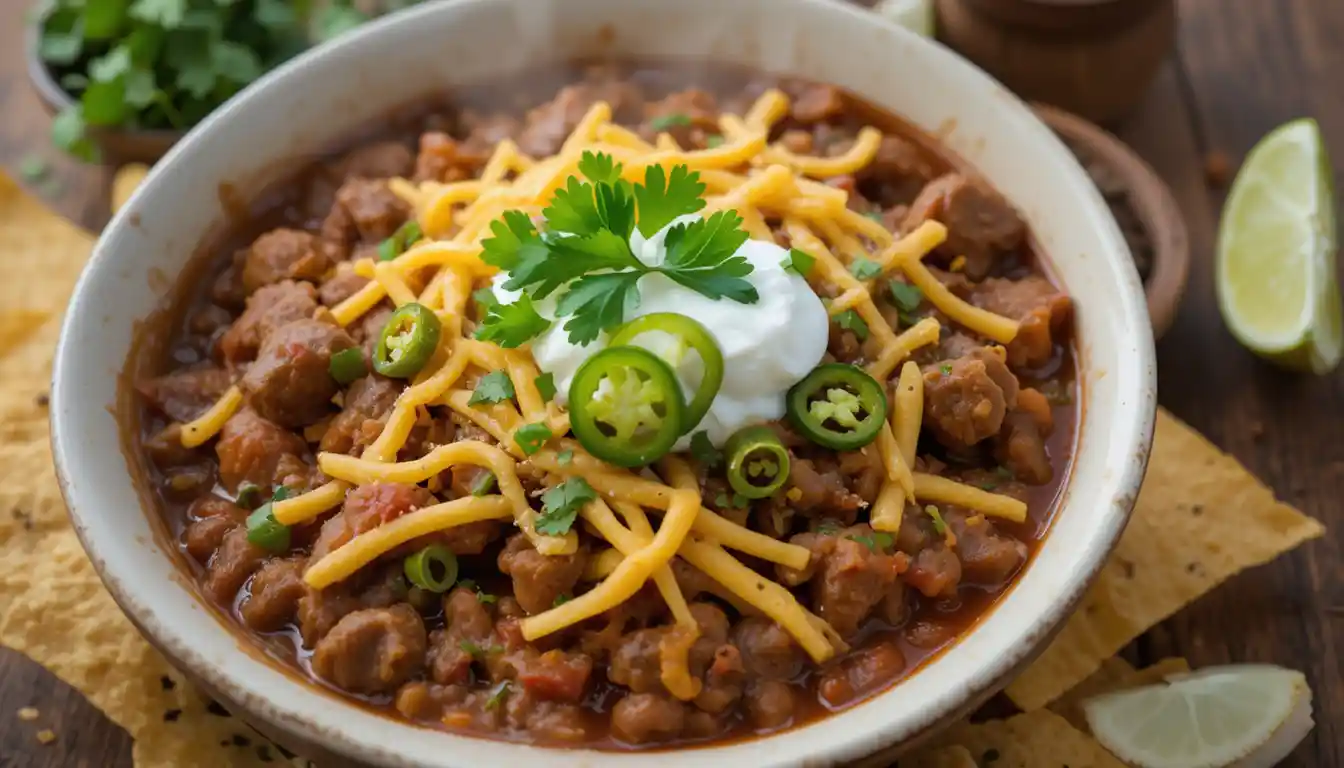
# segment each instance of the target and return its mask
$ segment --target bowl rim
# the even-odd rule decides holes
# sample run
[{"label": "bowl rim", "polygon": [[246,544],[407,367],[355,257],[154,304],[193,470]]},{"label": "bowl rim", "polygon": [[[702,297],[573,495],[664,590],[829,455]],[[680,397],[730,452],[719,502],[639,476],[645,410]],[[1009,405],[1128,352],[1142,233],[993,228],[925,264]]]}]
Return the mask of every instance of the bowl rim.
[{"label": "bowl rim", "polygon": [[[61,407],[61,399],[76,397],[64,372],[77,364],[79,343],[73,339],[87,294],[95,292],[95,267],[114,258],[107,235],[134,224],[137,198],[147,195],[159,174],[192,148],[251,96],[282,86],[292,75],[343,48],[430,15],[468,6],[498,4],[504,0],[457,0],[418,6],[377,20],[326,46],[315,48],[266,75],[206,119],[174,147],[105,230],[74,290],[58,344],[53,369],[52,446],[58,481],[78,537],[115,600],[152,643],[212,689],[221,690],[253,716],[300,742],[319,741],[322,747],[356,759],[389,765],[429,764],[392,743],[333,727],[327,715],[300,708],[296,701],[272,700],[258,687],[242,683],[235,672],[200,655],[186,637],[123,584],[119,574],[109,572],[85,521],[95,501],[73,483],[81,425]],[[1135,342],[1136,410],[1113,418],[1119,432],[1110,442],[1124,444],[1125,464],[1112,470],[1117,490],[1107,501],[1113,506],[1095,525],[1078,570],[1065,574],[1056,599],[1034,613],[1029,626],[999,655],[976,665],[966,689],[949,690],[904,721],[904,731],[870,724],[862,732],[844,735],[841,741],[807,748],[810,752],[773,755],[771,764],[832,765],[887,749],[906,746],[952,716],[963,714],[1037,655],[1096,577],[1126,524],[1146,465],[1156,411],[1156,375],[1151,333]],[[803,746],[825,726],[861,711],[872,712],[876,702],[889,698],[898,685],[844,711],[767,737],[657,753],[622,753],[545,749],[496,740],[436,733],[447,746],[468,739],[493,757],[532,754],[577,756],[574,764],[619,765],[685,759],[741,760],[761,743],[787,741],[790,746]],[[909,45],[930,45],[929,54],[938,65],[956,69],[960,75],[993,84],[992,79],[949,51],[869,12],[829,0],[789,0],[796,12],[849,15],[849,22],[880,26],[887,35],[909,36]],[[1083,198],[1086,211],[1106,211],[1104,203],[1059,139],[1019,100],[1004,90],[1002,108],[1031,135],[1027,140],[1053,146],[1068,185]],[[1127,323],[1148,331],[1141,289],[1131,264],[1115,300]],[[1128,258],[1125,244],[1113,222],[1097,221],[1097,237],[1113,252]],[[382,718],[394,733],[425,730],[408,723]],[[272,676],[283,674],[277,667],[252,659]],[[359,707],[343,701],[340,710],[353,713]]]}]

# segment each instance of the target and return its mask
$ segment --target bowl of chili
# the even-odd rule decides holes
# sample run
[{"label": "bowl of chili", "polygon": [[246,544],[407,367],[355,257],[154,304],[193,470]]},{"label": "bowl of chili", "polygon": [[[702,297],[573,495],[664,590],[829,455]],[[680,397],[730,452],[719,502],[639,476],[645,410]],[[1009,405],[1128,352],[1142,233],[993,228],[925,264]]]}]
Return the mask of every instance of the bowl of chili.
[{"label": "bowl of chili", "polygon": [[[632,6],[613,0],[566,3],[564,14],[522,13],[504,0],[467,0],[425,6],[376,22],[265,77],[207,119],[170,152],[104,232],[72,299],[56,356],[52,398],[53,453],[76,530],[110,592],[146,636],[181,668],[268,735],[326,764],[479,765],[540,757],[555,765],[709,764],[841,764],[884,750],[899,751],[976,706],[1037,653],[1081,597],[1125,526],[1146,462],[1156,401],[1152,337],[1134,264],[1104,202],[1065,147],[1016,98],[948,51],[849,7],[820,0],[685,1]],[[819,462],[901,440],[884,416],[908,401],[902,379],[922,382],[931,458],[915,465],[915,496],[973,498],[1021,510],[1022,529],[992,538],[1012,560],[990,594],[971,583],[932,602],[960,618],[945,625],[859,617],[851,627],[818,585],[796,592],[742,565],[774,601],[805,601],[827,616],[830,649],[853,640],[856,654],[808,669],[795,687],[767,675],[740,685],[728,705],[676,703],[613,678],[592,694],[620,697],[620,711],[670,712],[680,725],[667,743],[696,750],[649,753],[634,747],[658,743],[658,718],[615,720],[573,743],[573,727],[607,711],[599,702],[561,707],[571,676],[529,668],[514,675],[475,657],[493,647],[441,644],[459,624],[436,613],[494,605],[485,585],[461,577],[485,571],[453,545],[410,538],[383,563],[394,595],[362,630],[399,643],[378,645],[378,664],[346,665],[327,627],[311,656],[293,654],[300,625],[265,632],[253,597],[322,545],[328,526],[292,525],[294,504],[329,475],[355,479],[361,459],[324,448],[318,476],[304,431],[360,400],[424,382],[440,344],[476,321],[408,299],[349,332],[328,321],[354,297],[342,268],[303,272],[322,257],[309,197],[283,209],[280,225],[305,258],[267,261],[257,237],[233,273],[208,236],[233,215],[219,200],[283,189],[300,156],[323,152],[405,106],[527,64],[595,54],[678,58],[703,83],[706,61],[784,74],[831,87],[791,91],[797,120],[811,93],[899,114],[882,124],[913,151],[883,185],[838,178],[850,200],[871,202],[869,223],[890,216],[886,237],[942,218],[947,246],[929,255],[932,267],[908,265],[866,316],[840,307],[845,295],[819,280],[812,287],[832,304],[829,358],[787,392],[787,428],[740,431],[723,445],[725,494],[700,493],[710,527],[726,537],[750,530],[736,503],[798,490]],[[588,356],[568,389],[570,429],[589,457],[555,450],[560,421],[526,423],[512,434],[521,458],[548,472],[579,464],[591,482],[665,454],[707,398],[637,337],[655,332],[706,350],[705,333],[716,340],[728,371],[751,350],[728,348],[726,329],[650,316],[611,333],[623,341]],[[339,517],[349,536],[467,508],[490,519],[508,510],[513,486],[501,471],[464,477],[460,497],[440,505],[426,486],[356,483]],[[398,225],[399,216],[335,220],[352,267],[373,272],[415,250],[425,233]],[[1008,478],[995,478],[988,456],[951,471],[956,446],[985,440],[982,417],[1009,451],[1015,435],[1060,458],[1026,502],[993,492],[1032,473],[1030,463],[1005,453]],[[238,409],[228,429],[291,448],[252,454],[219,448],[198,464],[163,458],[201,444],[190,431],[205,406]],[[902,568],[897,535],[817,517],[803,532],[862,559]],[[966,352],[939,334],[941,306],[1009,316],[1045,347],[993,340],[993,322]],[[541,606],[517,588],[504,606],[485,609],[505,652],[530,665],[545,655],[503,635],[584,597],[561,593]],[[368,153],[336,157],[307,179],[332,181],[321,204],[351,215],[354,190],[385,173]],[[861,351],[880,321],[913,331],[934,354],[903,377]],[[571,479],[544,491],[544,525],[585,537],[573,514],[603,491]],[[435,688],[437,672],[423,666],[426,642],[461,655],[491,687]],[[711,593],[694,606],[704,628],[730,615],[734,649],[770,625]],[[937,553],[952,528],[972,536],[985,517],[929,503],[917,523]],[[649,129],[711,154],[728,138],[703,132],[693,114],[653,115]],[[271,496],[246,484],[255,459],[284,454],[307,480],[275,484]],[[433,433],[434,416],[405,411],[422,457],[396,465],[409,476],[450,444]],[[964,421],[941,409],[964,381],[1029,404],[1011,409],[991,396]],[[774,149],[824,158],[827,135],[852,114],[843,108],[804,137],[780,135]],[[226,543],[216,537],[193,564],[193,537],[209,519],[234,552],[250,552],[254,570],[223,569]],[[762,714],[767,690],[807,703],[760,732],[738,719]],[[695,535],[682,550],[706,574],[726,562],[714,540]],[[240,391],[208,382],[216,345],[239,361]],[[292,302],[308,308],[263,339],[244,324]],[[542,551],[517,534],[498,556],[504,572]],[[855,259],[829,277],[851,287],[883,273]],[[188,399],[164,394],[164,366],[197,379]],[[493,405],[507,396],[483,374],[463,396]],[[218,477],[230,499],[170,498],[166,489],[210,488]],[[1003,229],[970,231],[964,210],[997,213]],[[343,564],[321,561],[306,583],[331,584]],[[451,701],[458,694],[479,702],[459,728]],[[688,498],[673,463],[667,488],[673,507]],[[619,557],[594,557],[584,570],[620,572]],[[857,638],[860,626],[899,637],[871,645]],[[933,570],[920,566],[919,589],[937,597]],[[731,93],[711,120],[732,128]],[[1053,443],[1040,442],[1044,419],[1058,420]],[[165,274],[178,286],[167,299],[154,288]],[[286,272],[277,282],[257,277],[279,262]],[[435,713],[433,723],[411,717],[417,702]],[[708,351],[703,375],[701,385],[719,375]],[[319,305],[318,283],[341,296]],[[921,179],[903,203],[902,180]],[[795,226],[794,248],[811,241]],[[321,418],[297,408],[321,403]]]}]

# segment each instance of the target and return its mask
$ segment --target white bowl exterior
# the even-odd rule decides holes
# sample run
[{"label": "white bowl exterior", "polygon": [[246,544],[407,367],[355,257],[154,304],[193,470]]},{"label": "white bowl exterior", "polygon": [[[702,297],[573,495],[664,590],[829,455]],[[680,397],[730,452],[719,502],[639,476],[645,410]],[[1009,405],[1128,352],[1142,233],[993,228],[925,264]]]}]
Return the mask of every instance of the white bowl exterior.
[{"label": "white bowl exterior", "polygon": [[[936,44],[829,0],[686,0],[652,3],[617,0],[566,0],[564,4],[526,0],[464,0],[429,4],[384,20],[282,68],[218,111],[170,153],[104,233],[70,305],[54,372],[52,414],[55,457],[76,528],[113,593],[139,624],[202,678],[279,727],[327,742],[334,751],[379,764],[477,766],[539,758],[554,766],[696,765],[711,766],[822,764],[851,759],[915,735],[1003,677],[1061,620],[1120,532],[1141,479],[1155,407],[1154,357],[1142,292],[1123,240],[1099,195],[1062,145],[1018,100],[982,73]],[[617,52],[737,63],[842,85],[940,137],[1019,207],[1075,303],[1085,377],[1085,415],[1068,491],[1045,544],[1013,590],[960,642],[896,688],[837,715],[769,738],[696,749],[641,754],[539,749],[415,728],[342,703],[249,654],[189,590],[156,540],[129,476],[114,416],[117,380],[128,356],[136,323],[164,300],[161,275],[177,276],[205,233],[224,220],[217,184],[235,180],[251,191],[293,167],[292,157],[334,144],[371,120],[448,85],[468,83],[533,61],[592,51],[601,25],[610,27]]]}]

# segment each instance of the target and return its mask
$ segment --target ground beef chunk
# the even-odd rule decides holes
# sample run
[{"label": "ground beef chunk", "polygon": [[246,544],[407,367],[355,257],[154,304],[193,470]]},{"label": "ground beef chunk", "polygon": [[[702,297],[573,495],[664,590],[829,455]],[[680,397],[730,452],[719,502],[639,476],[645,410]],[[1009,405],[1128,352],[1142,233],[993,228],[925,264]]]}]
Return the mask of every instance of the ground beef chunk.
[{"label": "ground beef chunk", "polygon": [[614,737],[627,743],[638,744],[670,740],[680,735],[686,725],[687,713],[685,705],[669,696],[650,693],[633,693],[618,701],[612,711],[611,728]]},{"label": "ground beef chunk", "polygon": [[585,654],[568,652],[560,649],[554,649],[539,653],[533,648],[524,648],[510,657],[507,663],[513,667],[515,678],[528,692],[542,699],[576,704],[582,701],[587,690],[593,667],[593,660]]},{"label": "ground beef chunk", "polygon": [[218,604],[229,605],[240,588],[268,557],[268,553],[248,541],[246,526],[240,524],[233,527],[224,535],[218,548],[208,562],[205,584],[205,590]]},{"label": "ground beef chunk", "polygon": [[980,347],[964,357],[925,367],[924,372],[924,403],[925,423],[940,442],[950,448],[963,450],[997,434],[1002,427],[1005,414],[1016,405],[1019,386],[1016,378],[995,353]]},{"label": "ground beef chunk", "polygon": [[383,179],[393,177],[404,177],[410,174],[414,164],[412,153],[405,144],[395,141],[384,141],[363,146],[344,156],[334,169],[342,180],[358,177],[373,179]]},{"label": "ground beef chunk", "polygon": [[1048,433],[1042,430],[1039,422],[1030,412],[1019,409],[1010,412],[1005,416],[1001,432],[996,442],[996,454],[999,460],[1012,471],[1015,476],[1030,484],[1043,485],[1051,480],[1053,472],[1045,442]]},{"label": "ground beef chunk", "polygon": [[364,315],[351,329],[351,335],[359,343],[365,354],[365,359],[371,361],[381,332],[394,312],[389,306],[379,306]]},{"label": "ground beef chunk", "polygon": [[962,575],[961,563],[955,551],[941,543],[937,543],[918,552],[903,578],[908,585],[916,589],[926,597],[949,597],[954,595]]},{"label": "ground beef chunk", "polygon": [[352,177],[337,190],[335,202],[321,228],[322,239],[335,248],[338,256],[343,259],[348,253],[346,249],[358,242],[375,244],[391,236],[410,214],[410,206],[387,187],[386,181]]},{"label": "ground beef chunk", "polygon": [[352,383],[344,394],[343,409],[330,423],[320,442],[320,451],[347,454],[358,454],[380,434],[384,421],[393,408],[403,388],[399,382],[374,373],[370,373]]},{"label": "ground beef chunk", "polygon": [[[248,482],[266,489],[283,477],[278,477],[294,459],[299,459],[307,453],[307,445],[301,437],[262,417],[250,408],[245,407],[223,424],[216,446],[221,480],[226,490],[235,493],[242,482]],[[289,457],[291,461],[286,463],[285,457]]]},{"label": "ground beef chunk", "polygon": [[1071,300],[1042,276],[1029,275],[1018,280],[989,278],[978,285],[972,297],[973,303],[990,311],[1018,321],[1020,330],[1007,347],[1009,364],[1016,368],[1033,368],[1045,365],[1053,358],[1055,345],[1066,342],[1072,311]]},{"label": "ground beef chunk", "polygon": [[279,228],[262,235],[253,242],[246,254],[242,275],[244,287],[249,294],[265,286],[287,280],[302,280],[317,283],[332,265],[314,235],[297,229]]},{"label": "ground beef chunk", "polygon": [[192,370],[182,370],[137,383],[137,390],[157,409],[176,421],[187,422],[199,416],[212,405],[231,386],[231,378],[226,370],[210,367]]},{"label": "ground beef chunk", "polygon": [[828,459],[811,460],[793,457],[788,481],[791,487],[800,493],[792,503],[794,509],[803,513],[835,518],[844,523],[853,522],[858,512],[864,505],[864,499],[851,491],[848,482],[836,463]]},{"label": "ground beef chunk", "polygon": [[246,310],[221,339],[220,348],[227,363],[233,367],[253,359],[267,337],[276,329],[291,322],[312,317],[317,308],[316,291],[309,283],[285,281],[259,289],[248,298]]},{"label": "ground beef chunk", "polygon": [[187,553],[199,563],[205,564],[219,547],[224,537],[230,530],[244,522],[248,512],[229,501],[215,496],[203,496],[192,503],[188,511],[189,522],[183,532],[182,540]]},{"label": "ground beef chunk", "polygon": [[[360,486],[348,493],[340,511],[325,521],[313,546],[311,558],[315,562],[347,543],[356,536],[374,529],[411,511],[435,504],[435,497],[426,489],[412,484],[380,482]],[[414,552],[425,545],[427,536],[405,543],[388,554],[393,557]]]},{"label": "ground beef chunk", "polygon": [[660,644],[667,630],[663,628],[639,629],[622,636],[609,661],[608,676],[614,682],[636,692],[661,691]]},{"label": "ground beef chunk", "polygon": [[430,639],[431,644],[427,661],[431,678],[441,684],[465,684],[471,680],[471,666],[479,651],[482,656],[495,652],[494,622],[486,608],[479,600],[473,590],[456,587],[443,600],[444,628],[433,633]]},{"label": "ground beef chunk", "polygon": [[477,172],[479,164],[476,156],[462,151],[457,141],[447,134],[440,132],[426,132],[419,139],[419,151],[415,163],[414,180],[418,182],[431,181],[445,183],[471,178]]},{"label": "ground beef chunk", "polygon": [[334,307],[354,295],[368,284],[369,280],[351,271],[339,271],[322,283],[318,290],[318,294],[322,304],[328,307]]},{"label": "ground beef chunk", "polygon": [[1023,243],[1025,225],[1014,209],[1001,195],[980,179],[953,172],[930,181],[911,204],[902,230],[908,232],[927,220],[937,220],[948,227],[947,241],[938,249],[948,260],[961,254],[966,257],[965,272],[974,279],[982,279],[988,275],[1000,254],[1016,250]]},{"label": "ground beef chunk", "polygon": [[731,636],[732,641],[739,650],[744,668],[754,677],[781,680],[792,679],[801,673],[807,660],[802,650],[785,630],[772,620],[765,618],[746,618],[734,625]]},{"label": "ground beef chunk", "polygon": [[904,629],[903,635],[907,643],[917,648],[933,650],[940,647],[954,638],[958,632],[957,626],[949,622],[936,620],[917,620]]},{"label": "ground beef chunk", "polygon": [[245,624],[254,630],[264,632],[278,631],[295,619],[299,601],[306,591],[302,577],[306,562],[304,557],[279,559],[270,559],[255,573],[249,585],[249,597],[240,605],[240,614]]},{"label": "ground beef chunk", "polygon": [[210,295],[211,301],[220,306],[231,309],[243,308],[248,295],[243,283],[242,276],[243,263],[247,251],[237,251],[229,264],[215,279],[211,286]]},{"label": "ground beef chunk", "polygon": [[886,686],[905,668],[905,659],[898,646],[890,642],[881,643],[860,649],[852,654],[840,664],[830,668],[822,676],[818,684],[818,691],[822,699],[831,706],[840,706],[854,701],[860,697]]},{"label": "ground beef chunk", "polygon": [[748,717],[752,726],[757,729],[777,729],[785,726],[792,720],[794,711],[794,697],[791,685],[781,680],[764,679],[755,681],[748,687],[745,696]]},{"label": "ground beef chunk", "polygon": [[516,117],[502,112],[482,114],[473,110],[464,110],[461,116],[461,122],[467,138],[459,147],[459,152],[465,156],[472,158],[476,165],[483,165],[497,144],[506,139],[516,139],[522,130],[522,124]]},{"label": "ground beef chunk", "polygon": [[829,121],[839,117],[845,109],[846,100],[842,91],[834,86],[819,84],[808,84],[792,102],[791,115],[793,119],[805,125]]},{"label": "ground beef chunk", "polygon": [[257,360],[250,366],[240,382],[248,403],[259,415],[283,426],[298,428],[312,424],[330,413],[332,399],[340,389],[330,373],[331,356],[335,353],[355,346],[354,340],[339,326],[317,320],[305,319],[286,324],[269,335],[258,354]]},{"label": "ground beef chunk", "polygon": [[811,580],[813,603],[818,614],[844,636],[852,635],[872,610],[883,598],[889,586],[894,582],[901,567],[899,558],[887,554],[879,547],[871,548],[862,541],[875,541],[873,530],[864,524],[843,530],[839,535],[823,537],[830,540],[829,547],[824,547],[815,576]]},{"label": "ground beef chunk", "polygon": [[550,556],[539,554],[525,534],[519,533],[510,538],[498,558],[498,566],[501,572],[512,577],[514,594],[522,608],[529,614],[537,614],[552,608],[556,599],[562,595],[570,595],[583,572],[587,557],[586,549],[582,548],[573,554]]},{"label": "ground beef chunk", "polygon": [[181,423],[172,423],[144,441],[143,447],[156,467],[166,470],[178,467],[190,467],[202,461],[203,449],[186,448],[181,442]]},{"label": "ground beef chunk", "polygon": [[[928,181],[934,177],[935,171],[924,151],[908,140],[892,135],[885,135],[872,162],[859,173],[859,186],[864,195],[877,202],[892,214],[889,219],[884,213],[884,224],[894,231],[899,230],[908,211],[908,207]],[[891,212],[899,207],[899,217]]]},{"label": "ground beef chunk", "polygon": [[658,133],[666,131],[683,147],[702,145],[707,135],[717,135],[719,109],[713,95],[700,89],[689,89],[673,93],[658,101],[646,104],[644,108],[645,121],[641,126],[641,133],[651,141]]},{"label": "ground beef chunk", "polygon": [[383,563],[363,569],[351,577],[319,591],[305,585],[305,595],[299,600],[298,621],[305,647],[312,648],[345,615],[358,610],[370,608],[385,608],[405,601],[408,592],[401,561]]},{"label": "ground beef chunk", "polygon": [[611,107],[615,118],[619,121],[639,116],[644,101],[640,87],[626,80],[611,79],[601,82],[586,82],[561,88],[554,99],[528,111],[525,127],[517,141],[523,152],[534,157],[545,157],[555,154],[592,104],[598,101],[606,101]]},{"label": "ground beef chunk", "polygon": [[956,553],[961,563],[962,580],[985,586],[998,586],[1006,582],[1026,560],[1028,547],[1022,542],[998,533],[991,522],[982,515],[972,514],[955,507],[946,507],[943,511],[944,518],[956,537]]},{"label": "ground beef chunk", "polygon": [[317,645],[311,659],[313,672],[344,689],[365,694],[391,693],[417,673],[424,661],[427,643],[425,627],[419,615],[409,605],[400,604],[392,607],[360,610],[344,616]]}]

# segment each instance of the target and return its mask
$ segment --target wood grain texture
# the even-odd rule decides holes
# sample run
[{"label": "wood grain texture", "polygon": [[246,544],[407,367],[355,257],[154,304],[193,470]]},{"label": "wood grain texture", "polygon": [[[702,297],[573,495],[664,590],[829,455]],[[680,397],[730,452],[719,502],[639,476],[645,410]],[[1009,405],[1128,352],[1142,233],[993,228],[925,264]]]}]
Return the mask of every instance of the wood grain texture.
[{"label": "wood grain texture", "polygon": [[[1194,666],[1243,661],[1271,662],[1304,669],[1315,691],[1317,729],[1285,765],[1295,768],[1344,768],[1344,546],[1338,532],[1344,525],[1344,442],[1337,433],[1344,418],[1344,372],[1320,379],[1275,372],[1241,349],[1222,326],[1213,292],[1212,261],[1218,215],[1225,191],[1208,186],[1203,163],[1207,152],[1224,152],[1236,166],[1259,137],[1283,121],[1306,114],[1318,118],[1333,157],[1344,159],[1344,3],[1336,0],[1180,0],[1179,49],[1137,112],[1115,129],[1167,180],[1189,225],[1194,262],[1185,304],[1159,350],[1160,401],[1243,462],[1287,500],[1333,528],[1327,537],[1267,566],[1235,578],[1127,648],[1124,657],[1141,665],[1171,655],[1187,656]],[[70,689],[17,653],[0,650],[0,766],[130,766],[130,739]],[[64,160],[48,143],[49,120],[28,86],[22,58],[22,16],[26,0],[0,0],[0,165],[14,171],[23,158],[37,153],[51,164],[48,180],[29,185],[59,212],[93,229],[107,221],[107,171]],[[58,733],[56,744],[40,747],[34,734],[46,726]],[[21,722],[14,713],[23,706],[38,707],[38,722]],[[1344,190],[1344,165],[1336,164],[1336,187]]]}]

